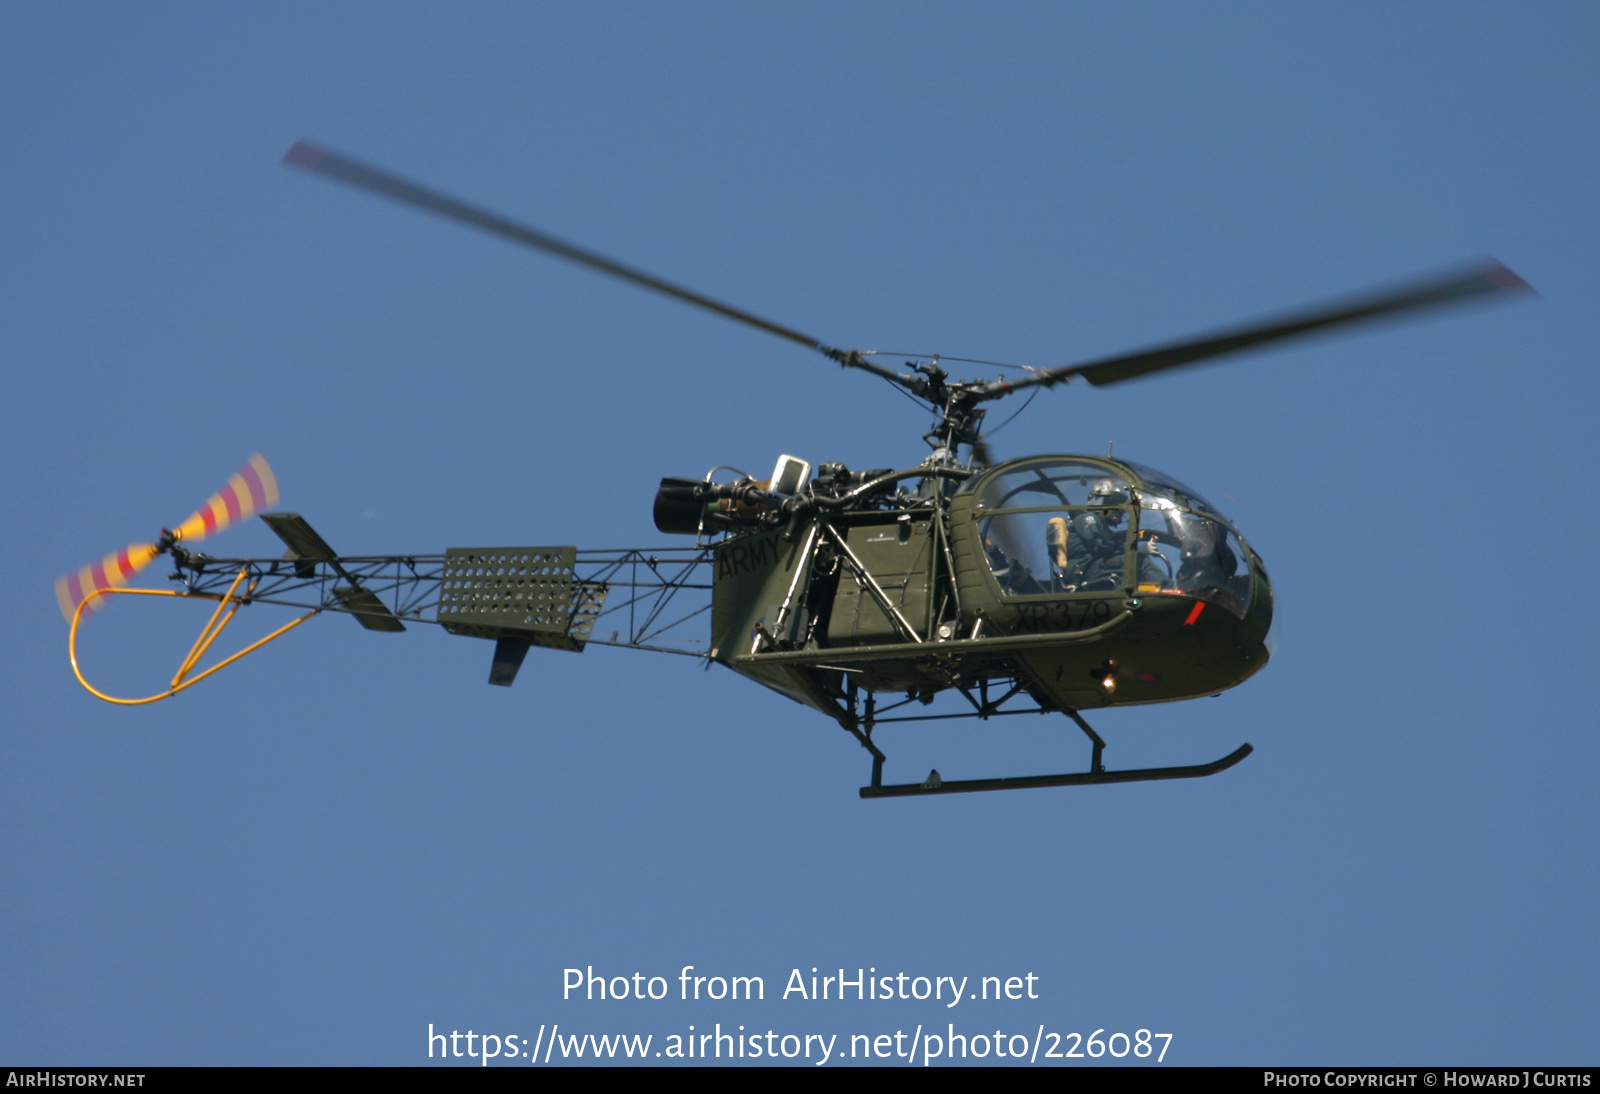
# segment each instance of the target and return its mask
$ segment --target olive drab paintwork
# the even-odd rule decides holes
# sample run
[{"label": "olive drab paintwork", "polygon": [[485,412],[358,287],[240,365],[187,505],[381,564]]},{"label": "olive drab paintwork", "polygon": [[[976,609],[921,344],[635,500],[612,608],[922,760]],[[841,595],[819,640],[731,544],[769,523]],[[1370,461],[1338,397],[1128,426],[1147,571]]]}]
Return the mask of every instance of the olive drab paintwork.
[{"label": "olive drab paintwork", "polygon": [[[734,654],[750,651],[763,634],[773,634],[777,640],[787,641],[792,625],[779,633],[776,622],[787,592],[805,572],[797,574],[803,543],[786,541],[778,531],[770,532],[727,539],[717,545],[713,555],[712,632],[711,657],[728,662]],[[743,674],[799,702],[824,709],[809,677],[792,673],[780,667],[752,666]]]},{"label": "olive drab paintwork", "polygon": [[[1127,499],[1117,506],[1057,506],[1060,522],[1078,514],[1122,513],[1122,574],[1139,574],[1140,543],[1157,534],[1157,512],[1190,515],[1190,509],[1142,509],[1148,488],[1138,472],[1125,463],[1080,455],[1011,460],[948,490],[893,506],[845,512],[799,529],[727,538],[716,548],[713,657],[751,679],[838,718],[850,683],[872,693],[911,692],[922,697],[984,680],[1021,679],[1028,694],[1045,709],[1083,709],[1171,701],[1215,694],[1241,683],[1267,663],[1273,600],[1265,569],[1241,539],[1249,574],[1248,610],[1170,588],[1141,588],[1131,580],[1105,590],[1010,592],[1001,586],[982,536],[984,488],[1005,475],[1066,464],[1129,483]],[[794,602],[777,630],[781,607],[792,589]],[[1064,552],[1058,525],[1053,543]]]}]

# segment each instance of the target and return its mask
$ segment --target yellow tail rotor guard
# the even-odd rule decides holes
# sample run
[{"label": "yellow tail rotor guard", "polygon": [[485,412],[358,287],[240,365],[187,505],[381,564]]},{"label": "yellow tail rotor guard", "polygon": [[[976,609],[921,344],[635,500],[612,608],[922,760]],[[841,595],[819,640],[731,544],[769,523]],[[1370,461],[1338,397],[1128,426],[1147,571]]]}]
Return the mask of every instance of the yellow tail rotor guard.
[{"label": "yellow tail rotor guard", "polygon": [[[311,610],[216,664],[191,677],[190,673],[254,591],[254,582],[243,596],[236,595],[239,586],[250,573],[247,567],[242,569],[226,593],[221,596],[164,590],[129,588],[103,588],[96,590],[96,594],[81,601],[74,610],[69,633],[69,659],[75,676],[82,687],[100,700],[119,705],[142,705],[166,699],[188,688],[255,651],[320,613],[321,608]],[[76,650],[76,635],[86,607],[100,597],[112,595],[145,595],[216,600],[217,607],[182,661],[167,690],[142,698],[120,698],[103,693],[88,682],[80,668]]]}]

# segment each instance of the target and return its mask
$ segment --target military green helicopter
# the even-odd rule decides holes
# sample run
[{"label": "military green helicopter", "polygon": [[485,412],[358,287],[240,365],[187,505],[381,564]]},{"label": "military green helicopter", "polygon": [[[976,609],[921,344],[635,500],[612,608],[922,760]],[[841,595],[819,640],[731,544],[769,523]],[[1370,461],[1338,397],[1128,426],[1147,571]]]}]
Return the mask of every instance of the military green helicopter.
[{"label": "military green helicopter", "polygon": [[[151,544],[134,545],[57,582],[75,674],[89,691],[112,702],[143,703],[170,697],[320,613],[346,613],[370,631],[404,631],[407,623],[437,623],[450,633],[495,641],[489,683],[509,687],[531,646],[578,651],[593,643],[686,655],[725,667],[832,718],[872,756],[866,798],[1200,777],[1227,770],[1252,752],[1249,743],[1213,763],[1137,770],[1106,770],[1103,740],[1081,715],[1084,710],[1213,696],[1246,680],[1267,663],[1272,647],[1273,593],[1264,565],[1231,521],[1182,481],[1143,465],[1108,455],[1037,455],[994,463],[981,433],[987,403],[1079,379],[1099,387],[1353,324],[1529,290],[1520,277],[1494,262],[1190,340],[1001,380],[956,380],[943,364],[991,362],[846,350],[309,143],[299,142],[285,163],[426,210],[757,328],[897,385],[935,412],[927,457],[905,469],[857,470],[782,454],[766,478],[722,466],[699,478],[663,477],[652,512],[658,531],[692,538],[693,546],[592,550],[566,546],[449,549],[441,555],[340,556],[296,513],[261,513],[289,551],[280,559],[222,559],[192,551],[190,544],[277,503],[277,483],[258,455],[195,515]],[[919,782],[886,785],[876,729],[893,722],[1057,713],[1077,724],[1092,745],[1087,772],[945,781],[936,770]],[[90,686],[77,662],[76,637],[80,620],[113,593],[196,597],[217,602],[210,621],[166,690],[140,699],[117,699]],[[197,664],[240,607],[256,602],[300,607],[304,614],[231,657],[202,671]],[[161,555],[171,556],[176,590],[128,588],[132,576]],[[954,712],[932,706],[939,695],[958,699]],[[904,372],[879,361],[910,356]]]}]

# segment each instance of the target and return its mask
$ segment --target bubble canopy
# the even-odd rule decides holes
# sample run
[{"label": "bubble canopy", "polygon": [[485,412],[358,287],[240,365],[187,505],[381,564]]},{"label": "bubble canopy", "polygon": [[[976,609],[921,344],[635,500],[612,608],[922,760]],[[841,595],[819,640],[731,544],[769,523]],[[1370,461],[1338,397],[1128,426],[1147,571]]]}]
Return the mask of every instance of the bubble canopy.
[{"label": "bubble canopy", "polygon": [[1135,592],[1141,595],[1182,595],[1213,602],[1242,618],[1249,609],[1260,564],[1230,523],[1201,495],[1171,475],[1128,461],[1076,456],[1031,458],[1001,465],[963,484],[960,493],[975,493],[978,530],[992,576],[1007,597],[1050,597]]}]

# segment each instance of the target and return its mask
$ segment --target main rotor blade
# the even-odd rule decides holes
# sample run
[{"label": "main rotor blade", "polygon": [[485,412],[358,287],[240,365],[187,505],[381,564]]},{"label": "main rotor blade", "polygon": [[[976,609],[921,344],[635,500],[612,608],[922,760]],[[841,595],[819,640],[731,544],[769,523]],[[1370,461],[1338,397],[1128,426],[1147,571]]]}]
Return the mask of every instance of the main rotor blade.
[{"label": "main rotor blade", "polygon": [[321,148],[306,141],[299,141],[286,153],[283,162],[434,213],[672,297],[815,350],[826,350],[817,339],[734,307],[521,224],[409,182],[378,169]]},{"label": "main rotor blade", "polygon": [[1102,386],[1243,351],[1274,342],[1300,337],[1341,325],[1359,323],[1488,296],[1507,295],[1533,291],[1518,275],[1494,260],[1468,270],[1365,296],[1321,305],[1248,326],[1192,340],[1052,370],[1007,384],[1013,389],[1043,384],[1047,386],[1079,374],[1093,385]]}]

